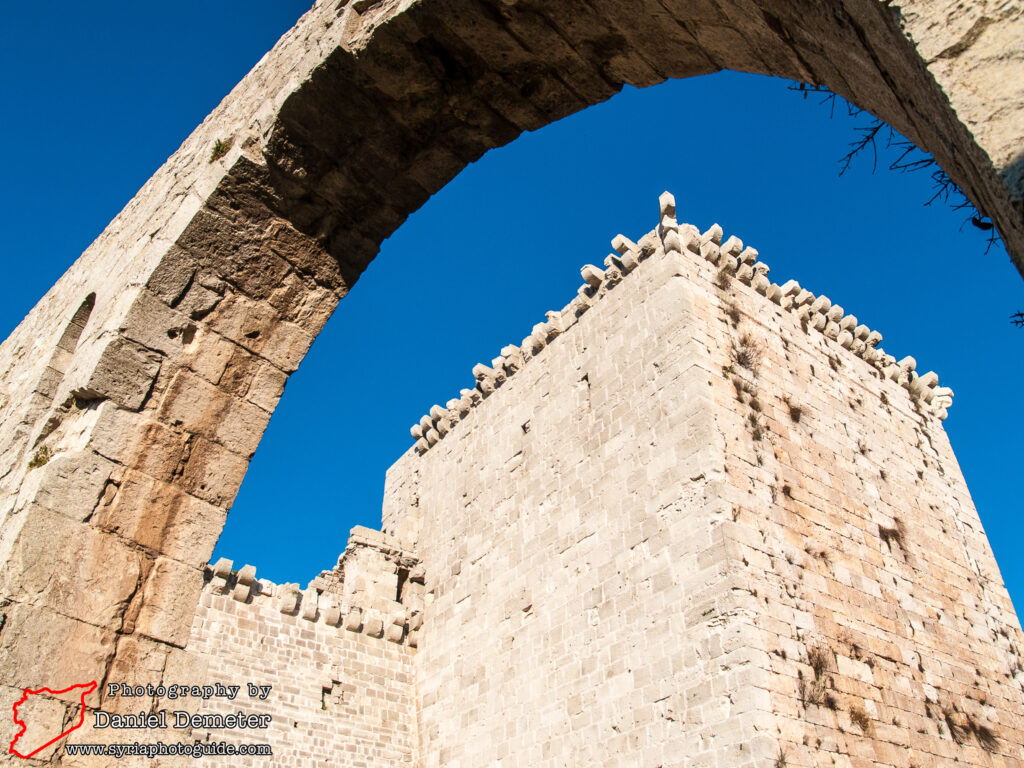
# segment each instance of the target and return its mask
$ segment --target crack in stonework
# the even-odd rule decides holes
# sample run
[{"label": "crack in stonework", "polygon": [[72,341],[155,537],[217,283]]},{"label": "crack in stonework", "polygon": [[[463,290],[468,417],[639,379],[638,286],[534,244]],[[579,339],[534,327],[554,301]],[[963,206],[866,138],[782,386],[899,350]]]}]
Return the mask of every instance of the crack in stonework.
[{"label": "crack in stonework", "polygon": [[978,18],[970,28],[957,42],[943,50],[930,60],[929,64],[939,60],[948,59],[957,57],[968,50],[981,36],[987,28],[997,21],[986,16]]}]

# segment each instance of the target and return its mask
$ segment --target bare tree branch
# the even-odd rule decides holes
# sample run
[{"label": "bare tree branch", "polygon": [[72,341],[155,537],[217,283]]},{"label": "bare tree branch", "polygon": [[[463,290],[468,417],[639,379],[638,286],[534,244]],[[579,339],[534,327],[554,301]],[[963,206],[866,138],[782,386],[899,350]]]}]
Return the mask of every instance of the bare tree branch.
[{"label": "bare tree branch", "polygon": [[854,158],[870,145],[873,155],[873,163],[872,174],[877,170],[878,152],[876,137],[886,126],[882,121],[876,119],[873,124],[866,127],[859,127],[855,130],[861,133],[861,137],[857,140],[850,143],[851,150],[840,160],[841,169],[838,176],[843,176],[849,169]]},{"label": "bare tree branch", "polygon": [[[1001,242],[998,232],[990,218],[982,214],[967,197],[960,186],[954,182],[931,155],[921,150],[909,140],[896,133],[891,127],[869,113],[870,123],[854,128],[860,137],[849,144],[850,150],[840,160],[839,176],[843,176],[850,168],[855,157],[871,147],[873,161],[872,172],[877,172],[880,135],[886,129],[884,150],[891,150],[899,154],[889,164],[889,170],[901,172],[913,172],[932,169],[931,176],[934,193],[923,205],[929,206],[938,200],[955,211],[966,210],[969,214],[961,228],[969,222],[976,228],[987,233],[986,255]],[[849,117],[858,117],[864,112],[825,86],[802,83],[791,83],[788,89],[800,93],[805,100],[811,93],[822,95],[821,104],[829,103],[830,117],[834,118],[837,101],[846,105]],[[1024,313],[1018,312],[1011,316],[1013,323],[1019,327],[1024,327]]]}]

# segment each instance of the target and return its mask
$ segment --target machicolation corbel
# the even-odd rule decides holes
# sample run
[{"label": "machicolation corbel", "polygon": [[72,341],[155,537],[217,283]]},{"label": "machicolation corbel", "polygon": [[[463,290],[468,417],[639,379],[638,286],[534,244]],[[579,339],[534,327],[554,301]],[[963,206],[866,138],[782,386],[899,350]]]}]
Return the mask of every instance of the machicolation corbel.
[{"label": "machicolation corbel", "polygon": [[244,616],[237,612],[244,606],[253,611],[271,610],[304,622],[321,623],[338,631],[361,633],[393,643],[416,647],[417,635],[422,619],[425,572],[417,557],[401,549],[397,541],[383,532],[357,525],[351,531],[348,543],[334,570],[321,573],[302,591],[297,583],[276,584],[256,578],[256,568],[248,564],[236,572],[232,570],[233,562],[223,557],[206,569],[206,588],[216,601],[231,601],[242,605],[230,610],[232,616]]},{"label": "machicolation corbel", "polygon": [[[659,224],[649,236],[662,247],[655,249],[620,234],[611,239],[615,253],[605,257],[602,267],[585,263],[580,272],[583,283],[572,300],[562,311],[548,311],[544,322],[536,324],[520,346],[506,345],[489,366],[481,363],[473,367],[474,388],[460,390],[460,398],[449,400],[444,408],[436,406],[410,429],[417,454],[423,454],[454,430],[462,420],[471,417],[471,411],[559,337],[567,332],[589,308],[657,252],[688,258],[694,254],[718,268],[714,276],[720,288],[727,288],[731,276],[782,309],[794,313],[806,331],[814,330],[875,368],[881,376],[902,385],[913,399],[923,404],[928,412],[943,420],[952,401],[952,389],[937,387],[938,377],[933,372],[917,377],[912,357],[898,362],[878,346],[883,337],[824,295],[817,296],[792,279],[780,285],[769,280],[770,266],[759,260],[761,254],[733,234],[723,241],[724,230],[716,223],[702,233],[693,225],[677,222],[675,197],[666,191],[659,198]],[[834,368],[838,363],[837,357],[828,353]]]}]

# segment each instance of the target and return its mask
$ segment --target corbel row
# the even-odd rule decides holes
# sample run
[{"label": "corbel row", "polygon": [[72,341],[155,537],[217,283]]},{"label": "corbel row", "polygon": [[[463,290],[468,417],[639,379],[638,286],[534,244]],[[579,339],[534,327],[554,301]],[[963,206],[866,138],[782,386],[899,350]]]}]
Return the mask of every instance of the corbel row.
[{"label": "corbel row", "polygon": [[302,591],[297,583],[276,584],[256,577],[256,566],[246,565],[237,571],[233,571],[233,561],[222,558],[207,568],[208,580],[203,588],[216,595],[228,595],[239,603],[252,603],[259,599],[272,600],[276,610],[283,614],[297,617],[312,623],[320,621],[331,627],[342,627],[348,631],[386,640],[398,644],[404,643],[417,648],[419,630],[422,623],[421,611],[414,611],[408,616],[404,610],[380,610],[372,606],[342,606],[333,595],[322,593],[311,586]]},{"label": "corbel row", "polygon": [[[666,191],[659,198],[660,219],[656,235],[666,253],[688,254],[702,258],[776,304],[797,314],[803,326],[814,329],[875,367],[884,376],[900,384],[929,411],[944,420],[952,403],[953,389],[938,386],[938,376],[933,370],[919,376],[914,358],[908,356],[898,361],[881,348],[882,334],[869,328],[825,296],[817,296],[803,288],[794,279],[779,285],[768,279],[770,267],[759,259],[759,252],[735,236],[724,237],[723,229],[716,223],[703,233],[694,225],[677,222],[675,197]],[[587,263],[580,270],[583,281],[574,299],[560,311],[548,311],[544,322],[537,324],[519,346],[508,345],[488,364],[480,363],[473,367],[474,387],[460,390],[459,397],[435,406],[409,429],[420,456],[449,434],[479,404],[543,351],[546,346],[572,326],[589,308],[655,252],[651,247],[643,247],[621,234],[612,239],[613,253],[604,258],[603,267]]]},{"label": "corbel row", "polygon": [[769,266],[758,259],[758,250],[744,245],[738,237],[731,236],[723,242],[723,229],[716,223],[702,234],[690,224],[677,224],[675,198],[666,191],[659,199],[661,217],[658,233],[666,252],[688,252],[700,256],[726,274],[749,286],[772,302],[796,314],[804,327],[813,329],[872,365],[885,377],[901,385],[930,412],[944,420],[952,403],[952,388],[938,386],[938,376],[933,370],[919,375],[916,371],[916,360],[908,355],[899,361],[879,346],[883,335],[859,322],[855,315],[846,313],[842,306],[835,304],[826,296],[816,296],[792,279],[780,286],[768,279]]},{"label": "corbel row", "polygon": [[475,382],[473,387],[460,390],[460,396],[447,401],[444,406],[434,405],[410,430],[416,452],[421,455],[443,439],[478,405],[542,352],[544,348],[574,325],[582,315],[654,253],[654,249],[642,247],[620,233],[611,241],[614,252],[604,259],[603,268],[592,264],[585,264],[580,271],[583,282],[578,288],[576,297],[560,311],[547,311],[545,322],[537,323],[519,346],[509,345],[502,348],[499,356],[491,360],[490,365],[479,363],[471,369]]}]

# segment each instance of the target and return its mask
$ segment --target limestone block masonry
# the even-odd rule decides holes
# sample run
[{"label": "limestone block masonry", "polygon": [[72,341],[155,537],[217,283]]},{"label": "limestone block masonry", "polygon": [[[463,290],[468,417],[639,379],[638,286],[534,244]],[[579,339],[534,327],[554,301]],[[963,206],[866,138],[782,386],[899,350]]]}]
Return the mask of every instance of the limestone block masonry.
[{"label": "limestone block masonry", "polygon": [[665,194],[658,228],[635,243],[620,235],[602,268],[587,264],[578,297],[492,361],[473,370],[477,385],[412,427],[417,443],[388,473],[383,529],[422,557],[428,591],[416,663],[423,766],[694,765],[1022,765],[1024,693],[1020,627],[941,424],[952,395],[931,372],[918,377],[911,357],[898,362],[876,346],[882,337],[824,297],[813,297],[794,283],[773,284],[756,251],[714,226],[704,233],[676,222],[673,198]]},{"label": "limestone block masonry", "polygon": [[[413,661],[422,611],[422,571],[417,561],[379,532],[357,526],[335,570],[323,573],[301,592],[296,584],[277,585],[255,578],[255,569],[248,565],[234,573],[231,561],[221,561],[208,570],[188,645],[192,675],[245,689],[248,683],[272,687],[266,699],[247,703],[253,712],[273,715],[269,727],[257,737],[246,731],[193,730],[192,737],[207,741],[227,740],[237,744],[268,743],[274,758],[202,758],[208,765],[368,766],[415,765],[418,752]],[[236,703],[221,699],[202,703],[201,712],[229,714],[240,709]]]},{"label": "limestone block masonry", "polygon": [[[615,761],[647,744],[642,763],[659,759],[654,744],[689,744],[686,754],[715,753],[731,765],[762,757],[772,739],[791,744],[790,763],[821,740],[824,748],[865,760],[851,735],[862,725],[879,738],[870,744],[903,740],[933,759],[979,759],[1015,749],[1019,630],[939,421],[952,396],[908,357],[897,362],[878,349],[878,336],[825,299],[788,284],[773,287],[753,254],[667,221],[602,267],[589,266],[573,309],[556,313],[519,347],[476,369],[477,395],[431,409],[414,449],[392,471],[385,526],[402,550],[421,559],[436,607],[425,604],[418,650],[408,627],[401,653],[413,653],[421,670],[416,743],[437,745],[422,764],[489,758],[481,750],[510,750],[494,760],[554,762],[559,751],[600,749],[610,713],[628,701],[633,724],[615,721],[613,734],[631,733]],[[206,562],[288,377],[385,237],[467,165],[498,145],[611,97],[627,84],[641,87],[730,68],[828,86],[897,128],[924,150],[995,225],[1019,271],[1024,272],[1024,8],[1012,0],[319,0],[194,132],[0,346],[0,709],[28,686],[129,679],[155,683],[185,674],[196,661],[193,630],[202,595],[216,596]],[[582,683],[555,682],[573,700],[562,715],[539,677],[524,685],[506,711],[516,724],[498,736],[498,684],[547,638],[531,671],[586,658],[575,643],[601,637],[602,650],[585,668],[603,697],[596,710]],[[728,691],[762,691],[725,702],[717,686],[689,698],[649,700],[633,670],[710,680],[725,673]],[[532,577],[552,574],[552,545],[576,585],[597,578],[585,558],[620,580],[574,595]],[[575,516],[610,498],[607,525],[569,546]],[[784,724],[785,679],[818,714]],[[713,601],[707,623],[670,613],[669,600]],[[77,716],[74,694],[46,699],[46,718],[60,724]],[[498,628],[496,602],[454,600],[487,587],[523,631]],[[721,664],[701,642],[770,654]],[[462,483],[467,497],[433,485],[475,464],[480,476]],[[765,616],[799,623],[805,655]],[[526,461],[540,434],[551,435],[545,470]],[[102,684],[85,698],[87,709],[119,707]],[[872,682],[844,674],[868,647]],[[514,515],[522,537],[494,527],[495,514]],[[731,714],[714,739],[693,728]],[[821,547],[829,556],[801,560],[794,547]],[[509,666],[498,671],[484,641],[497,645]],[[546,401],[577,417],[538,417]],[[872,631],[837,616],[871,614]],[[668,635],[693,650],[675,660]],[[621,532],[618,559],[606,556],[614,531]],[[913,719],[914,701],[928,702],[925,721]],[[37,758],[72,764],[65,752]],[[727,326],[706,321],[723,310]]]}]

